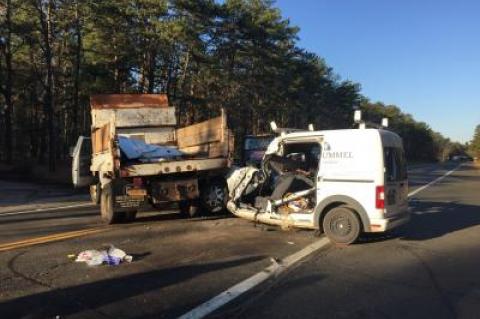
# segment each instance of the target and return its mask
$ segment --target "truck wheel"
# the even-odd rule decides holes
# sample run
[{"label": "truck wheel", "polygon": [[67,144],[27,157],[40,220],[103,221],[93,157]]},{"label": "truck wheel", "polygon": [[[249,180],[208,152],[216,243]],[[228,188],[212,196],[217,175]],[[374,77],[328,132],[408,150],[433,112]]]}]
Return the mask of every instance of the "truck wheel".
[{"label": "truck wheel", "polygon": [[90,185],[90,189],[89,187],[91,200],[95,205],[99,205],[100,203],[100,198],[101,186],[98,182],[98,184]]},{"label": "truck wheel", "polygon": [[101,191],[100,201],[101,211],[101,217],[104,222],[108,224],[112,224],[118,222],[122,217],[120,212],[114,212],[113,201],[113,193],[112,189],[111,184],[107,184]]},{"label": "truck wheel", "polygon": [[219,180],[213,180],[208,183],[206,183],[203,185],[201,193],[202,206],[210,213],[219,213],[225,210],[227,201],[228,192],[226,186],[224,182]]},{"label": "truck wheel", "polygon": [[179,201],[179,206],[180,212],[183,216],[192,218],[198,216],[199,214],[199,209],[197,203],[193,201],[181,201],[180,203]]},{"label": "truck wheel", "polygon": [[333,208],[333,209],[327,212],[323,220],[323,229],[325,233],[330,240],[335,243],[348,245],[356,241],[360,233],[360,222],[356,214],[353,210],[349,208],[344,206]]},{"label": "truck wheel", "polygon": [[130,211],[123,213],[125,214],[124,218],[125,222],[133,222],[136,218],[137,212],[136,210],[134,211]]}]

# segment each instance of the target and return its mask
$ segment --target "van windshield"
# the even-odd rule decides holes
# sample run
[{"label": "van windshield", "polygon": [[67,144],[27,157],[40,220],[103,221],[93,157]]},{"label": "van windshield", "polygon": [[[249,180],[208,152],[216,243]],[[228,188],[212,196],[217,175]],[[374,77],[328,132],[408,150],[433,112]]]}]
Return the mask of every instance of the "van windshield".
[{"label": "van windshield", "polygon": [[404,152],[402,148],[389,147],[385,147],[384,150],[385,175],[385,181],[390,182],[403,181],[407,179],[407,173],[406,162]]}]

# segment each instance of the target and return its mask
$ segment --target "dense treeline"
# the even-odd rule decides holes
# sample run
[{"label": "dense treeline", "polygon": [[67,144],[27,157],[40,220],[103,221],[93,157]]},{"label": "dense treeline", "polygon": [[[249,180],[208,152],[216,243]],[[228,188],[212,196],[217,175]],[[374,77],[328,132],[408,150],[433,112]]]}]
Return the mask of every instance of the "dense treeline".
[{"label": "dense treeline", "polygon": [[381,123],[381,119],[386,116],[389,120],[389,128],[397,133],[403,138],[405,151],[409,160],[422,162],[433,161],[444,161],[449,159],[454,155],[460,155],[465,153],[465,146],[457,142],[453,142],[449,139],[444,137],[439,133],[432,130],[426,123],[417,121],[409,114],[403,113],[397,106],[391,105],[385,105],[382,103],[371,103],[367,101],[362,101],[361,108],[366,118],[375,123]]},{"label": "dense treeline", "polygon": [[395,107],[369,103],[359,93],[360,85],[347,81],[342,81],[320,57],[296,46],[298,29],[290,24],[270,0],[228,0],[221,3],[207,0],[0,0],[1,35],[0,84],[0,105],[4,106],[0,115],[0,160],[11,162],[21,157],[47,163],[54,170],[56,160],[66,158],[69,148],[80,134],[89,134],[89,95],[97,93],[144,92],[148,93],[165,92],[178,110],[180,123],[187,124],[214,115],[223,107],[227,110],[231,124],[238,137],[246,133],[259,133],[268,129],[268,122],[274,119],[282,126],[305,127],[309,122],[322,129],[352,127],[352,108],[360,103],[372,119],[385,114],[392,118],[393,127],[405,138],[409,157],[413,160],[445,159],[452,144],[424,123],[419,123]]},{"label": "dense treeline", "polygon": [[473,137],[471,141],[468,146],[468,151],[472,157],[476,157],[478,160],[480,157],[480,124],[476,126]]}]

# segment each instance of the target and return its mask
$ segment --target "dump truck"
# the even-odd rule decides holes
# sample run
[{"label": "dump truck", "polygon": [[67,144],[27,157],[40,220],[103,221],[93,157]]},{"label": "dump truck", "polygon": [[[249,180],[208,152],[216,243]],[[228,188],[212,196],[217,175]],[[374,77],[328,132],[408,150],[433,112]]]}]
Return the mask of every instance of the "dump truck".
[{"label": "dump truck", "polygon": [[92,201],[100,205],[101,216],[104,222],[111,223],[134,220],[139,209],[148,204],[155,206],[170,203],[177,203],[182,213],[189,216],[195,216],[201,207],[210,212],[217,213],[225,208],[227,196],[225,176],[233,161],[233,135],[227,126],[226,113],[222,110],[220,116],[185,127],[177,128],[177,117],[175,107],[170,106],[166,94],[111,94],[109,95],[95,95],[90,98],[92,124],[90,137],[80,136],[72,153],[73,160],[72,171],[73,182],[76,187],[89,187]]}]

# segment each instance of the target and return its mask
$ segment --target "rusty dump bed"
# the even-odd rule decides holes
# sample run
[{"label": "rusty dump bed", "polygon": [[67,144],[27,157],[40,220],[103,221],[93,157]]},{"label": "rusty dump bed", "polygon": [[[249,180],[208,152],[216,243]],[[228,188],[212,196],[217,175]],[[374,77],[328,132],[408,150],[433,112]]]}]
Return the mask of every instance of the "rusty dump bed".
[{"label": "rusty dump bed", "polygon": [[[92,140],[93,154],[91,171],[114,171],[119,170],[122,176],[143,176],[219,169],[230,166],[233,151],[233,135],[227,127],[226,115],[222,112],[218,117],[182,128],[176,128],[175,108],[168,105],[168,100],[165,94],[117,94],[115,95],[97,95],[91,97],[92,133]],[[174,147],[184,155],[180,158],[167,159],[154,163],[135,163],[125,161],[120,155],[117,141],[120,136],[142,141],[147,144]]]},{"label": "rusty dump bed", "polygon": [[165,108],[169,107],[168,101],[168,97],[164,94],[100,94],[91,96],[90,101],[91,109],[113,109],[136,108]]}]

